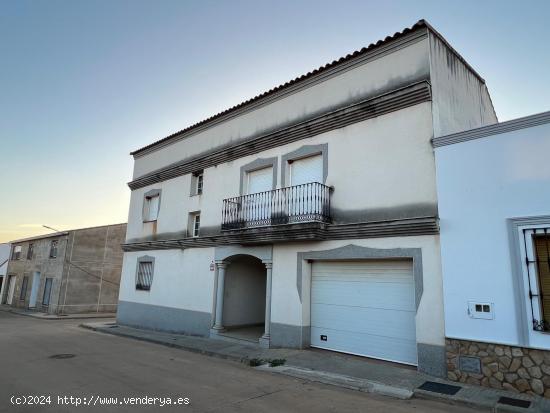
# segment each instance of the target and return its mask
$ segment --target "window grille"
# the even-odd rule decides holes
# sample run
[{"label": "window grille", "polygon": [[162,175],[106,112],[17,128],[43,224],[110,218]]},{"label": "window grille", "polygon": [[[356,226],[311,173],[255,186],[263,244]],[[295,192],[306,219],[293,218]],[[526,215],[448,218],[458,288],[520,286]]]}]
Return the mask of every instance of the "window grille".
[{"label": "window grille", "polygon": [[525,256],[524,257],[527,273],[528,280],[530,306],[533,323],[533,329],[536,331],[550,331],[550,227],[543,228],[527,228],[523,229],[523,244]]},{"label": "window grille", "polygon": [[136,284],[136,289],[149,291],[151,287],[153,279],[153,262],[149,261],[143,261],[138,263],[138,270]]}]

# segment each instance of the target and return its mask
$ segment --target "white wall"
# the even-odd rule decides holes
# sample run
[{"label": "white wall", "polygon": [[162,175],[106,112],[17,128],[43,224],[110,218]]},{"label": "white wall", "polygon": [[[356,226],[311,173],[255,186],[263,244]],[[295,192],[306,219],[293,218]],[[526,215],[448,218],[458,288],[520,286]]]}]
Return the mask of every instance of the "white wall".
[{"label": "white wall", "polygon": [[0,301],[4,296],[4,289],[7,288],[7,278],[8,280],[7,274],[8,260],[10,255],[11,249],[11,245],[8,243],[2,243],[0,246],[0,264],[5,263],[2,265],[0,265],[0,277],[2,277],[2,284],[0,287]]},{"label": "white wall", "polygon": [[433,98],[434,137],[437,137],[496,123],[498,120],[486,85],[453,53],[449,49],[437,36],[430,32],[430,77],[432,86]]},{"label": "white wall", "polygon": [[[9,259],[11,249],[11,245],[8,243],[4,243],[0,244],[0,276],[5,276],[7,273],[7,268],[8,264],[7,260]],[[1,264],[4,263],[3,265]]]},{"label": "white wall", "polygon": [[412,82],[427,78],[429,73],[428,42],[427,38],[374,60],[310,87],[212,127],[151,153],[137,158],[134,165],[134,179],[154,170],[211,149],[215,147],[277,128],[288,123],[300,121],[305,117],[359,99],[363,96],[367,97],[388,88],[395,84],[394,88],[403,86],[403,82],[408,80]]},{"label": "white wall", "polygon": [[[437,178],[441,232],[441,242],[444,288],[446,334],[450,337],[512,344],[518,344],[518,316],[515,305],[515,285],[512,274],[509,239],[506,219],[550,214],[550,164],[547,157],[550,152],[550,126],[548,124],[452,145],[436,148]],[[470,299],[494,303],[495,320],[471,319],[467,313],[467,303]],[[547,336],[548,348],[550,341]]]},{"label": "white wall", "polygon": [[[185,250],[169,250],[134,252],[126,252],[124,256],[119,297],[119,300],[203,312],[212,313],[213,297],[214,271],[210,271],[210,265],[214,256],[213,248],[197,248]],[[135,282],[137,263],[137,258],[146,255],[155,257],[153,283],[150,291],[135,290]]]},{"label": "white wall", "polygon": [[[132,191],[127,233],[127,241],[153,235],[153,224],[142,222],[143,195],[154,187],[162,189],[160,209],[156,230],[158,234],[186,232],[188,212],[201,210],[201,227],[220,227],[223,199],[239,195],[240,167],[258,158],[279,157],[279,162],[282,155],[306,145],[328,143],[328,174],[326,184],[335,187],[331,201],[333,208],[343,210],[362,210],[387,208],[418,204],[436,204],[435,165],[430,139],[432,135],[431,104],[427,102],[379,117],[354,124],[338,130],[332,131],[206,169],[204,173],[204,190],[201,196],[190,196],[190,174]],[[280,177],[281,165],[279,164],[276,186],[281,187]]]}]

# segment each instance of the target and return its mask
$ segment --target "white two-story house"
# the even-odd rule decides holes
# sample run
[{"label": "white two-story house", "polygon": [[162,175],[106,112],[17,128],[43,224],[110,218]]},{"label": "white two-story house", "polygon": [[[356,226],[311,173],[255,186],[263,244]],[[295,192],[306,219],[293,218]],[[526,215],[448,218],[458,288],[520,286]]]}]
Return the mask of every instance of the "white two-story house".
[{"label": "white two-story house", "polygon": [[446,374],[445,339],[434,154],[430,139],[438,136],[497,122],[485,82],[432,27],[422,20],[415,25],[149,145],[133,152],[134,168],[130,206],[117,320],[126,325],[227,339],[249,340],[269,347],[320,348],[418,366],[421,371],[442,376]]}]

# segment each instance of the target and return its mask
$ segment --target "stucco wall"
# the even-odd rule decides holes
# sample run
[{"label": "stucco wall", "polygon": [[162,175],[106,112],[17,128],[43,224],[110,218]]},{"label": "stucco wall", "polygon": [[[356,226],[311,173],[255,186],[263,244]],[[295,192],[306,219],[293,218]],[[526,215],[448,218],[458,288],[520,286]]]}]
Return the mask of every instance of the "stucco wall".
[{"label": "stucco wall", "polygon": [[[214,272],[209,270],[214,258],[214,248],[195,248],[195,249],[136,252],[128,252],[124,253],[123,271],[120,289],[119,300],[181,309],[199,312],[212,313],[213,299]],[[153,283],[150,291],[135,290],[135,285],[137,266],[137,258],[145,255],[155,257]],[[158,320],[160,324],[163,320]]]},{"label": "stucco wall", "polygon": [[430,77],[432,85],[433,101],[434,137],[440,136],[496,123],[497,117],[493,107],[487,86],[477,77],[470,70],[437,36],[430,32],[429,37],[430,61]]},{"label": "stucco wall", "polygon": [[[550,193],[547,189],[550,178],[550,166],[546,159],[550,149],[550,124],[530,128],[436,148],[437,176],[441,233],[441,244],[444,281],[446,335],[453,338],[518,345],[521,332],[518,327],[521,323],[518,312],[516,293],[518,289],[512,270],[510,244],[507,225],[507,218],[550,215]],[[467,301],[478,301],[494,303],[494,320],[469,318],[467,311]],[[550,337],[538,333],[536,340],[537,346],[550,349]],[[532,325],[528,319],[525,325]]]},{"label": "stucco wall", "polygon": [[418,342],[440,346],[444,346],[444,334],[441,268],[439,253],[439,241],[437,236],[421,236],[419,237],[397,237],[382,239],[364,239],[329,241],[317,243],[296,243],[275,245],[273,249],[273,289],[272,322],[295,326],[308,326],[310,322],[309,296],[310,292],[311,269],[310,264],[304,263],[302,274],[302,296],[301,301],[297,287],[297,252],[328,250],[351,244],[364,247],[384,249],[405,248],[418,248],[422,249],[423,293],[418,307],[416,319],[416,336]]},{"label": "stucco wall", "polygon": [[[205,170],[203,195],[190,197],[190,174],[132,191],[130,205],[127,241],[151,237],[154,233],[167,239],[185,237],[189,212],[201,210],[201,234],[208,235],[220,229],[223,199],[239,195],[240,177],[240,167],[260,158],[277,157],[279,164],[283,155],[306,145],[328,144],[328,171],[326,185],[334,186],[331,203],[336,221],[358,222],[373,220],[434,215],[436,211],[435,168],[432,148],[430,143],[432,124],[430,103],[425,103],[319,135],[216,166]],[[143,195],[151,189],[162,189],[159,215],[157,223],[142,223]],[[281,186],[280,171],[277,175],[277,187]]]},{"label": "stucco wall", "polygon": [[2,276],[6,275],[7,271],[8,264],[7,261],[8,260],[10,255],[11,247],[9,243],[4,243],[0,244],[0,276]]},{"label": "stucco wall", "polygon": [[[281,244],[273,246],[272,323],[293,327],[308,326],[310,321],[309,314],[309,274],[307,268],[302,273],[302,297],[298,294],[297,281],[297,252],[333,249],[351,244],[365,247],[386,249],[401,248],[420,248],[422,252],[423,294],[419,304],[416,319],[417,341],[421,343],[443,347],[445,342],[444,334],[441,274],[441,267],[439,255],[439,241],[437,236],[419,236],[417,237],[395,237],[383,239],[344,240],[309,243],[295,243]],[[124,266],[120,296],[121,301],[138,303],[212,314],[214,301],[214,272],[209,270],[209,265],[214,259],[214,248],[195,248],[183,250],[149,251],[145,253],[135,252],[124,253]],[[155,273],[152,287],[149,292],[135,290],[136,258],[144,255],[155,257]],[[156,322],[155,327],[161,329],[165,321],[160,317]]]},{"label": "stucco wall", "polygon": [[242,115],[231,119],[181,140],[171,145],[136,159],[134,166],[134,179],[160,167],[228,143],[257,134],[279,128],[286,124],[298,122],[309,116],[325,111],[331,108],[372,96],[427,78],[429,73],[428,42],[426,37],[412,44],[368,62],[331,78]]}]

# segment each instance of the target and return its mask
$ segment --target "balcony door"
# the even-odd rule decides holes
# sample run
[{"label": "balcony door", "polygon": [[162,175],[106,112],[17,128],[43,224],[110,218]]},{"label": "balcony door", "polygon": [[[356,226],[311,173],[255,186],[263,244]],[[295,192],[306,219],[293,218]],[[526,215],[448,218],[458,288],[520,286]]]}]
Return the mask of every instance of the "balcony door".
[{"label": "balcony door", "polygon": [[292,161],[290,164],[290,183],[292,187],[289,193],[289,211],[291,216],[298,216],[306,219],[310,215],[315,215],[321,212],[321,207],[316,186],[310,184],[316,182],[323,183],[323,159],[321,155],[317,155]]},{"label": "balcony door", "polygon": [[269,167],[258,170],[247,172],[247,195],[244,202],[245,220],[256,225],[261,224],[264,220],[266,225],[270,223],[271,207],[271,192],[273,188],[273,167]]}]

